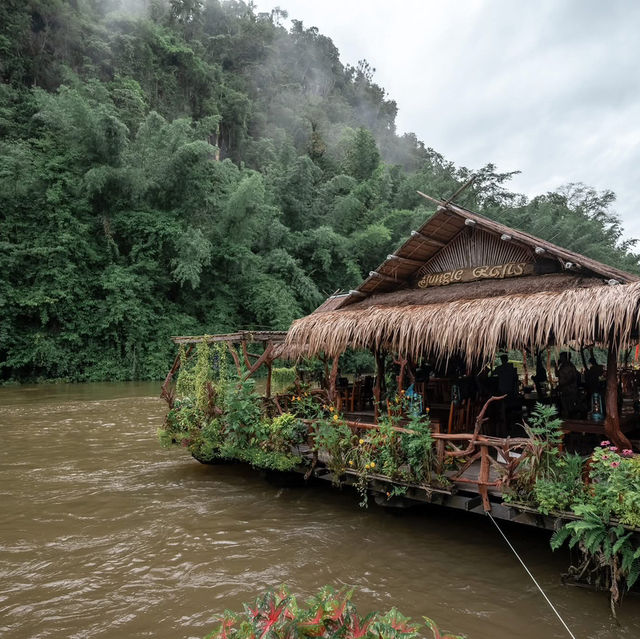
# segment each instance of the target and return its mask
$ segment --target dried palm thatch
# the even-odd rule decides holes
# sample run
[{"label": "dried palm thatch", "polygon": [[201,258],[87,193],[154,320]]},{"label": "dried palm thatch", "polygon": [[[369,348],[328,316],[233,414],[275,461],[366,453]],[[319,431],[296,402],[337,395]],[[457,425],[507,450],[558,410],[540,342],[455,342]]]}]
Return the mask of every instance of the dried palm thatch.
[{"label": "dried palm thatch", "polygon": [[437,358],[446,358],[451,352],[462,352],[469,361],[485,360],[500,349],[520,349],[534,346],[605,343],[612,337],[621,348],[629,344],[632,337],[637,335],[639,321],[640,283],[506,295],[479,299],[462,299],[434,304],[391,306],[374,305],[361,309],[346,309],[313,314],[294,322],[287,335],[284,346],[292,354],[311,355],[323,352],[334,357],[349,348],[383,349],[418,358],[427,352]]}]

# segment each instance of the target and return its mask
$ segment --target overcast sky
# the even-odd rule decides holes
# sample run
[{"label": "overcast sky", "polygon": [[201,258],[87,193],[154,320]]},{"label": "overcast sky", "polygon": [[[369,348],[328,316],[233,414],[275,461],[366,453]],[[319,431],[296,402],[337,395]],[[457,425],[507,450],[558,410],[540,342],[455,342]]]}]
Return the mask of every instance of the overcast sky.
[{"label": "overcast sky", "polygon": [[511,189],[533,196],[567,183],[580,181],[599,189],[611,189],[619,196],[615,208],[622,218],[627,238],[640,236],[640,0],[435,0],[257,0],[256,5],[261,12],[279,6],[308,27],[315,26],[336,43],[343,62],[353,64],[365,57],[376,70],[374,78],[399,105],[398,132],[412,131],[427,144],[457,164],[476,169],[491,161],[502,171],[519,170],[523,173],[512,180]]}]

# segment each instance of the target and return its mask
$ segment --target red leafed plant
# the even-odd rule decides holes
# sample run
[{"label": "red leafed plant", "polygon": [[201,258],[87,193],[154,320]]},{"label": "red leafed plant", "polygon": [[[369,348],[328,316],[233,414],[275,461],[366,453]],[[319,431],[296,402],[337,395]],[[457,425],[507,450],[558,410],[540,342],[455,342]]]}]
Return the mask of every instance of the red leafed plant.
[{"label": "red leafed plant", "polygon": [[300,606],[286,587],[282,586],[276,591],[269,591],[257,599],[253,605],[244,604],[244,613],[235,613],[227,610],[218,618],[219,626],[206,639],[302,639],[306,638],[341,639],[418,639],[424,636],[420,630],[429,630],[435,639],[464,639],[459,635],[442,634],[432,620],[426,617],[424,626],[415,623],[394,608],[384,614],[375,611],[361,618],[351,600],[354,590],[345,588],[336,590],[329,586],[323,587],[318,594],[307,601],[305,606]]}]

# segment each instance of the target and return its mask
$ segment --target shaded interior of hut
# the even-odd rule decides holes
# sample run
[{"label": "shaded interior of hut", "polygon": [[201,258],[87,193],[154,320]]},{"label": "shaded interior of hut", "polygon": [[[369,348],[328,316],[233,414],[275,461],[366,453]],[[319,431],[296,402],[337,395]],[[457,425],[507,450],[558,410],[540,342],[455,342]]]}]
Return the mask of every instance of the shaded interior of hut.
[{"label": "shaded interior of hut", "polygon": [[[408,410],[429,414],[435,429],[440,432],[456,433],[473,432],[476,418],[486,401],[493,396],[505,398],[490,405],[482,429],[484,435],[500,437],[526,437],[523,423],[527,424],[537,403],[555,406],[562,421],[566,448],[585,452],[605,436],[604,423],[608,412],[607,365],[611,361],[606,350],[590,347],[578,350],[552,347],[531,352],[507,351],[497,354],[492,361],[469,364],[461,353],[452,354],[447,359],[423,358],[417,361],[387,354],[377,354],[373,370],[358,370],[352,375],[336,374],[335,393],[339,408],[348,419],[365,422],[376,421],[381,411],[397,412],[394,402],[401,395]],[[622,432],[632,436],[640,424],[640,346],[617,354],[613,372],[617,381],[616,406]]]}]

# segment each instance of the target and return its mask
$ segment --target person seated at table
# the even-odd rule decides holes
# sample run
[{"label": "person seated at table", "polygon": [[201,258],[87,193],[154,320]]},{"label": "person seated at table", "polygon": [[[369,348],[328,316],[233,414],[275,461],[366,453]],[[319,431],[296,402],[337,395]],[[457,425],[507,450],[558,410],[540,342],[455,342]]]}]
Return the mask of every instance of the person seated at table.
[{"label": "person seated at table", "polygon": [[415,381],[420,383],[424,382],[428,382],[430,378],[432,373],[432,369],[431,365],[427,362],[423,362],[416,368],[415,375]]},{"label": "person seated at table", "polygon": [[593,394],[598,393],[602,394],[602,384],[601,379],[604,372],[604,367],[600,364],[598,364],[595,358],[591,357],[589,360],[590,367],[585,372],[585,384],[588,394],[590,403]]},{"label": "person seated at table", "polygon": [[570,418],[575,411],[578,400],[578,386],[579,374],[575,366],[570,360],[570,356],[568,352],[560,352],[559,361],[556,366],[556,372],[558,379],[558,389],[560,397],[560,416],[563,418]]},{"label": "person seated at table", "polygon": [[498,436],[507,437],[509,428],[508,412],[510,414],[519,403],[518,398],[519,380],[517,370],[509,361],[507,353],[500,356],[501,364],[495,368],[494,375],[497,379],[498,392],[499,396],[506,395],[505,399],[500,404],[500,423]]},{"label": "person seated at table", "polygon": [[548,380],[547,374],[542,357],[542,353],[538,351],[536,358],[536,373],[532,376],[536,390],[538,400],[545,399],[546,393],[543,384],[546,384]]},{"label": "person seated at table", "polygon": [[500,355],[501,364],[495,368],[494,374],[497,378],[498,382],[498,391],[500,395],[507,395],[507,399],[512,399],[518,396],[519,379],[517,371],[513,364],[510,363],[507,354]]}]

